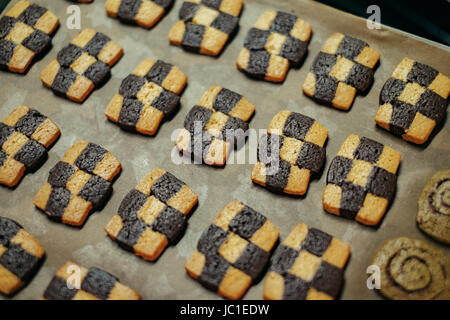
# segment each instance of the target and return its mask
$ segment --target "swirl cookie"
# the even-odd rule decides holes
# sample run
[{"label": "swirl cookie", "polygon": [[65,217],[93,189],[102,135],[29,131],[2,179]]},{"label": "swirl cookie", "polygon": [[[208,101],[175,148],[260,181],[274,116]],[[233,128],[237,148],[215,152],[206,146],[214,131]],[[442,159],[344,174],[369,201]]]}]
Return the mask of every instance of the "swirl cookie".
[{"label": "swirl cookie", "polygon": [[264,299],[269,300],[328,300],[335,299],[338,295],[342,286],[344,275],[344,268],[350,255],[350,246],[346,243],[324,232],[314,228],[311,228],[303,223],[299,223],[291,232],[274,254],[270,271],[266,278],[264,286]]},{"label": "swirl cookie", "polygon": [[10,219],[0,216],[0,292],[6,295],[11,295],[32,278],[39,268],[44,258],[45,250],[37,240],[26,231],[16,222]]},{"label": "swirl cookie", "polygon": [[408,300],[450,299],[450,262],[443,252],[425,242],[404,237],[400,237],[387,241],[382,247],[378,249],[373,258],[372,263],[380,268],[381,272],[381,287],[378,292],[390,299],[401,300],[409,299]]},{"label": "swirl cookie", "polygon": [[450,80],[448,77],[429,66],[405,57],[396,68],[391,76],[384,85],[380,94],[380,106],[375,117],[375,121],[377,125],[389,131],[394,135],[401,136],[404,140],[418,144],[422,144],[426,142],[436,125],[441,122],[447,110],[447,100],[450,93]]},{"label": "swirl cookie", "polygon": [[179,13],[179,20],[172,28],[169,33],[169,41],[175,45],[180,46],[186,50],[196,52],[202,54],[216,56],[221,52],[228,41],[234,34],[237,29],[239,20],[239,16],[243,5],[242,0],[188,0],[183,3]]},{"label": "swirl cookie", "polygon": [[157,259],[168,245],[178,239],[187,226],[187,218],[191,211],[198,201],[198,196],[184,183],[168,172],[159,168],[154,168],[139,183],[136,188],[129,192],[120,205],[118,212],[111,220],[105,228],[106,233],[121,246],[146,260],[153,261]]},{"label": "swirl cookie", "polygon": [[20,0],[0,19],[0,69],[4,69],[18,73],[24,73],[28,68],[34,58],[42,55],[47,52],[51,45],[51,36],[55,31],[59,24],[59,19],[50,11],[43,7],[29,2],[25,0]]},{"label": "swirl cookie", "polygon": [[176,140],[175,145],[183,154],[188,155],[198,161],[209,165],[218,166],[224,166],[227,160],[232,147],[235,146],[239,147],[245,143],[246,133],[248,129],[248,122],[254,112],[255,108],[253,104],[240,94],[219,86],[212,86],[204,94],[197,105],[192,108],[186,117],[184,123],[184,127],[180,132]]},{"label": "swirl cookie", "polygon": [[157,131],[164,117],[171,117],[177,109],[179,105],[180,96],[187,82],[187,77],[178,67],[160,60],[144,59],[136,68],[132,73],[123,80],[119,89],[119,93],[114,96],[105,110],[105,116],[110,120],[126,130],[133,131],[148,135],[154,135]]},{"label": "swirl cookie", "polygon": [[324,190],[322,199],[324,208],[327,212],[357,221],[363,224],[373,226],[379,224],[387,209],[389,203],[392,199],[396,190],[397,178],[396,173],[400,162],[401,154],[395,150],[371,139],[350,134],[340,148],[337,155],[330,164],[327,175],[327,185]]},{"label": "swirl cookie", "polygon": [[75,143],[65,154],[63,158],[51,169],[46,183],[41,188],[36,195],[33,202],[36,207],[43,211],[52,219],[69,225],[78,226],[82,226],[91,211],[99,210],[105,204],[112,192],[112,182],[121,169],[121,163],[107,150],[96,144],[80,140]]},{"label": "swirl cookie", "polygon": [[46,159],[48,150],[60,135],[60,131],[54,122],[34,109],[22,105],[13,110],[0,124],[0,184],[12,187],[16,186],[26,172],[31,172],[39,168]]},{"label": "swirl cookie", "polygon": [[319,173],[325,160],[326,152],[323,146],[327,138],[328,131],[323,126],[313,119],[298,113],[284,110],[276,114],[269,124],[268,135],[263,135],[260,139],[258,147],[258,161],[253,168],[251,178],[253,182],[275,192],[297,195],[304,195],[307,190],[311,176]]},{"label": "swirl cookie", "polygon": [[105,9],[109,16],[116,18],[125,23],[134,23],[146,28],[149,28],[156,24],[173,4],[173,0],[107,0],[105,4]]},{"label": "swirl cookie", "polygon": [[286,76],[290,66],[298,67],[303,60],[307,51],[308,44],[312,30],[311,25],[305,21],[292,14],[284,12],[272,10],[267,10],[258,19],[254,25],[249,31],[244,43],[244,47],[240,52],[236,62],[237,67],[247,75],[253,78],[274,82],[282,82]]},{"label": "swirl cookie", "polygon": [[357,93],[363,93],[368,90],[373,81],[374,75],[374,68],[380,58],[380,53],[369,46],[366,42],[340,33],[334,33],[326,42],[314,61],[302,87],[305,94],[324,104],[331,104],[333,107],[344,110],[348,110],[352,104]]},{"label": "swirl cookie", "polygon": [[424,189],[419,199],[418,206],[419,208],[416,220],[419,228],[434,239],[445,243],[450,244],[450,170],[437,172],[430,180]]},{"label": "swirl cookie", "polygon": [[235,200],[228,204],[219,214],[215,221],[203,233],[200,238],[196,249],[184,267],[189,275],[198,281],[206,288],[216,292],[227,299],[239,299],[243,296],[254,280],[259,279],[269,259],[270,253],[278,239],[279,233],[276,228],[266,217],[240,202]]},{"label": "swirl cookie", "polygon": [[58,52],[57,56],[42,72],[40,78],[44,85],[49,88],[57,95],[65,97],[76,102],[83,102],[92,91],[106,82],[110,76],[110,69],[119,59],[123,53],[123,48],[104,34],[88,28],[79,33],[69,44]]},{"label": "swirl cookie", "polygon": [[72,262],[67,262],[58,270],[46,289],[43,295],[43,300],[141,300],[140,295],[133,289],[119,282],[119,279],[107,272],[97,268],[92,268],[88,269],[76,264]]}]

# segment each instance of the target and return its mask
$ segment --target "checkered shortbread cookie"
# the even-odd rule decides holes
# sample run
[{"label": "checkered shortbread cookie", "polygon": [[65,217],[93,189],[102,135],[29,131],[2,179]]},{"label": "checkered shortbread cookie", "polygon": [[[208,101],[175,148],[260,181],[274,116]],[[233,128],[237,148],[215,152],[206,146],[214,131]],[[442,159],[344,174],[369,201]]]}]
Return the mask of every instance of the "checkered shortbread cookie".
[{"label": "checkered shortbread cookie", "polygon": [[233,35],[237,29],[239,20],[239,16],[243,5],[242,0],[186,0],[181,7],[179,14],[179,20],[172,28],[169,33],[169,39],[172,44],[180,46],[189,51],[197,52],[202,54],[216,56],[220,53],[227,42]]},{"label": "checkered shortbread cookie", "polygon": [[67,224],[77,226],[82,226],[89,213],[102,207],[109,197],[112,191],[112,181],[121,169],[121,163],[109,152],[99,145],[79,140],[68,150],[64,156],[50,171],[47,182],[43,185],[34,198],[34,205],[46,213],[52,219]]},{"label": "checkered shortbread cookie", "polygon": [[269,124],[268,135],[263,135],[260,139],[258,149],[258,161],[253,168],[251,176],[252,181],[273,191],[296,195],[302,195],[306,193],[309,183],[311,175],[317,175],[320,171],[326,158],[326,152],[323,147],[328,135],[327,129],[313,119],[299,113],[283,110],[276,114]]},{"label": "checkered shortbread cookie", "polygon": [[271,268],[266,278],[264,286],[264,299],[271,300],[324,300],[335,299],[340,292],[344,276],[344,268],[350,255],[350,246],[346,243],[324,232],[314,228],[311,228],[303,223],[299,223],[291,232],[274,254]]},{"label": "checkered shortbread cookie", "polygon": [[173,4],[173,0],[107,0],[105,4],[105,8],[109,16],[116,18],[127,23],[135,23],[145,28],[149,28],[159,21],[165,13]]},{"label": "checkered shortbread cookie", "polygon": [[16,186],[26,171],[34,171],[47,159],[47,150],[56,140],[60,136],[60,131],[53,121],[40,113],[38,111],[22,105],[13,110],[0,124],[0,184],[12,187]]},{"label": "checkered shortbread cookie", "polygon": [[88,269],[76,264],[72,262],[66,262],[56,273],[46,289],[42,299],[47,300],[141,300],[140,295],[133,289],[119,282],[119,279],[105,271],[97,268],[92,268]]},{"label": "checkered shortbread cookie", "polygon": [[21,0],[14,5],[0,20],[0,68],[8,70],[12,72],[21,73],[25,72],[34,58],[47,51],[51,45],[51,36],[55,31],[59,24],[59,19],[50,11],[43,7],[29,2],[25,0]]},{"label": "checkered shortbread cookie", "polygon": [[422,144],[427,141],[431,133],[435,127],[443,118],[446,113],[447,107],[447,101],[450,91],[450,79],[446,76],[431,67],[408,58],[404,58],[396,68],[391,76],[384,85],[380,95],[380,106],[375,118],[376,123],[381,127],[396,135],[400,136],[405,140],[418,144]]},{"label": "checkered shortbread cookie", "polygon": [[367,91],[373,81],[374,75],[374,68],[380,58],[380,53],[372,48],[364,41],[338,33],[334,33],[326,42],[321,51],[317,56],[314,61],[303,85],[303,90],[305,94],[323,103],[330,104],[336,108],[346,110],[350,108],[357,93],[362,93]]},{"label": "checkered shortbread cookie", "polygon": [[327,185],[323,192],[323,207],[327,212],[357,221],[367,225],[377,225],[385,214],[389,203],[392,199],[395,192],[397,180],[396,172],[400,163],[401,156],[399,152],[380,143],[367,138],[351,134],[346,139],[331,163],[327,175]]},{"label": "checkered shortbread cookie", "polygon": [[225,88],[218,86],[212,86],[202,97],[199,103],[191,109],[187,116],[184,123],[184,127],[179,134],[175,143],[178,149],[182,152],[202,161],[208,165],[221,166],[225,165],[226,161],[231,150],[232,144],[236,145],[245,142],[245,133],[248,129],[248,122],[254,112],[255,108],[251,102],[241,95]]},{"label": "checkered shortbread cookie", "polygon": [[110,68],[116,63],[123,53],[123,48],[104,34],[88,28],[79,33],[69,44],[59,51],[56,58],[43,70],[40,77],[43,84],[49,88],[56,94],[77,102],[83,102],[94,88],[98,87],[104,83],[110,77]]},{"label": "checkered shortbread cookie", "polygon": [[290,66],[299,66],[305,56],[312,30],[311,25],[305,21],[292,14],[273,10],[267,10],[258,19],[254,26],[248,32],[244,45],[236,61],[237,67],[250,77],[275,82],[280,82],[284,80]]},{"label": "checkered shortbread cookie", "polygon": [[163,118],[170,116],[176,111],[179,105],[180,95],[186,85],[187,77],[178,67],[160,60],[144,59],[136,68],[132,73],[123,80],[118,93],[112,99],[105,112],[106,117],[117,124],[124,129],[138,132],[148,135],[154,135],[158,129]]},{"label": "checkered shortbread cookie", "polygon": [[253,281],[260,277],[269,259],[271,251],[278,239],[279,233],[277,229],[266,217],[240,202],[234,200],[221,211],[215,221],[202,234],[196,248],[189,261],[185,265],[185,269],[190,276],[198,281],[206,288],[216,292],[220,295],[229,299],[240,299],[245,293]]},{"label": "checkered shortbread cookie", "polygon": [[11,295],[32,278],[37,271],[45,255],[45,251],[39,242],[18,224],[14,221],[0,216],[0,292],[6,295]]},{"label": "checkered shortbread cookie", "polygon": [[154,168],[139,183],[136,188],[129,192],[122,202],[116,215],[111,220],[105,228],[108,235],[122,247],[149,261],[154,261],[160,256],[168,244],[177,240],[184,230],[187,224],[187,218],[192,209],[198,203],[198,196],[183,182],[170,173],[160,168]]}]

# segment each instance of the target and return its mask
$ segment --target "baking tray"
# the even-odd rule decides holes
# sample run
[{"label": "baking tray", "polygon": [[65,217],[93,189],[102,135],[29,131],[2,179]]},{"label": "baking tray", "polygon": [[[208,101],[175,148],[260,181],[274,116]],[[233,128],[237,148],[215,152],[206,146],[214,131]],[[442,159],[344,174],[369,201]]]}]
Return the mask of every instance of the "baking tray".
[{"label": "baking tray", "polygon": [[[432,66],[450,76],[449,49],[432,45],[385,27],[380,30],[368,30],[364,20],[312,1],[300,0],[271,1],[265,0],[245,1],[237,35],[218,58],[189,53],[170,45],[167,36],[170,28],[176,22],[182,1],[177,0],[171,11],[152,29],[148,30],[135,26],[124,25],[106,15],[102,1],[80,6],[82,14],[82,28],[91,27],[110,36],[124,47],[125,55],[113,69],[110,81],[80,105],[55,96],[41,85],[39,73],[79,31],[66,29],[66,9],[70,1],[33,1],[55,11],[62,23],[53,40],[53,48],[42,60],[34,64],[25,76],[4,72],[0,72],[0,119],[6,117],[12,109],[21,104],[35,107],[56,122],[62,130],[62,136],[50,151],[48,159],[37,173],[27,175],[15,190],[0,187],[0,215],[15,219],[37,238],[46,249],[47,259],[30,284],[12,298],[19,299],[36,299],[40,297],[57,269],[70,259],[87,267],[98,266],[119,277],[122,282],[138,290],[145,299],[218,299],[217,295],[188,277],[183,266],[195,248],[202,231],[212,222],[222,208],[233,199],[238,199],[265,215],[279,228],[282,240],[300,220],[350,243],[352,254],[346,270],[341,299],[380,299],[379,295],[366,287],[366,270],[376,249],[385,241],[393,237],[407,236],[433,242],[416,228],[415,219],[420,192],[435,171],[449,168],[450,124],[445,118],[441,130],[426,147],[412,145],[375,126],[374,119],[381,87],[405,55]],[[220,85],[243,94],[257,107],[250,126],[256,129],[265,129],[273,115],[283,109],[300,112],[316,119],[329,130],[325,168],[319,179],[311,182],[306,197],[300,198],[277,195],[253,184],[250,179],[252,164],[230,164],[221,169],[200,165],[176,165],[171,160],[173,145],[171,138],[173,130],[182,127],[185,116],[211,85]],[[187,183],[199,196],[199,205],[191,217],[186,233],[176,246],[169,247],[156,263],[147,262],[122,249],[107,237],[103,229],[118,208],[122,199],[150,169],[159,166],[168,170]],[[399,171],[397,191],[392,205],[378,229],[372,228],[325,213],[322,208],[321,199],[329,163],[346,137],[350,133],[366,136],[393,147],[403,155]],[[91,215],[83,227],[79,229],[53,222],[32,205],[33,197],[47,178],[49,170],[58,162],[69,147],[80,138],[100,144],[112,152],[122,162],[123,170],[115,184],[112,197],[104,209]],[[189,77],[188,85],[181,99],[181,108],[174,118],[163,124],[154,138],[126,132],[108,121],[103,114],[106,106],[118,89],[122,79],[128,75],[140,61],[147,57],[158,58],[178,65]],[[301,85],[315,56],[327,38],[337,31],[363,39],[382,53],[380,65],[376,71],[374,84],[367,96],[358,96],[350,111],[344,112],[317,103],[302,94]],[[260,14],[270,8],[294,13],[312,24],[313,32],[306,60],[300,70],[291,69],[283,85],[251,80],[235,68],[235,60],[243,44],[247,32]],[[245,299],[261,299],[264,279],[249,289]],[[449,247],[434,243],[449,255]]]}]

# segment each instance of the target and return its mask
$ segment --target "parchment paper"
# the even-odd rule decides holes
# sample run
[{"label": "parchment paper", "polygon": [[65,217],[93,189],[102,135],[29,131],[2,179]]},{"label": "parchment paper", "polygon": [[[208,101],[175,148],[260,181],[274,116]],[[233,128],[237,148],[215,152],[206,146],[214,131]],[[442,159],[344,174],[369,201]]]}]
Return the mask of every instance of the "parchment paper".
[{"label": "parchment paper", "polygon": [[[66,9],[70,2],[33,0],[56,12],[62,23],[53,40],[53,48],[42,60],[34,64],[25,76],[4,72],[0,72],[0,119],[6,117],[12,109],[22,104],[36,108],[56,122],[62,130],[62,136],[49,153],[49,158],[36,174],[28,174],[14,191],[0,186],[0,215],[15,219],[37,238],[46,249],[47,257],[42,267],[28,286],[13,297],[17,299],[36,299],[40,297],[57,269],[69,259],[86,267],[98,266],[119,277],[122,282],[138,290],[145,299],[214,299],[218,297],[187,276],[183,266],[195,248],[201,233],[214,219],[222,208],[234,198],[242,201],[268,217],[279,228],[282,240],[300,220],[351,243],[352,255],[346,270],[342,299],[380,299],[379,295],[366,287],[366,269],[374,252],[383,242],[394,237],[407,236],[432,242],[450,255],[449,248],[434,242],[416,228],[417,200],[428,179],[438,170],[449,169],[450,163],[449,149],[450,131],[449,121],[445,118],[441,130],[426,147],[412,145],[375,126],[374,119],[381,87],[405,55],[432,66],[450,76],[449,51],[406,36],[391,29],[368,30],[364,20],[311,1],[271,1],[267,0],[245,1],[238,34],[218,58],[188,53],[168,43],[168,31],[177,20],[182,1],[177,0],[171,11],[151,30],[125,25],[107,16],[100,0],[88,5],[80,5],[82,13],[82,28],[91,27],[108,35],[124,47],[125,55],[113,69],[110,81],[80,105],[58,97],[42,86],[39,77],[41,71],[79,31],[66,29]],[[319,180],[313,180],[304,199],[277,195],[252,184],[250,177],[252,165],[229,165],[222,169],[199,165],[175,165],[171,160],[173,130],[182,127],[185,116],[210,85],[220,85],[245,95],[256,107],[256,113],[250,124],[252,128],[265,129],[273,115],[284,109],[300,112],[316,119],[329,130],[325,169]],[[147,262],[122,249],[107,237],[103,229],[118,208],[122,199],[150,169],[159,166],[168,170],[187,183],[199,196],[199,206],[190,219],[186,233],[176,246],[168,248],[156,263]],[[389,145],[402,153],[402,160],[395,199],[380,226],[376,229],[325,213],[322,208],[321,199],[329,163],[346,137],[350,132],[365,136]],[[47,178],[49,170],[58,162],[69,147],[80,138],[100,144],[116,155],[123,165],[123,171],[115,183],[113,196],[104,209],[91,215],[81,230],[51,221],[33,206],[32,199]],[[126,132],[108,121],[103,113],[109,101],[117,91],[122,80],[147,56],[177,64],[189,77],[188,86],[181,99],[181,109],[171,121],[163,123],[155,138]],[[367,96],[358,96],[350,112],[344,112],[318,104],[302,94],[301,86],[314,58],[327,38],[337,31],[363,39],[382,53],[381,62],[375,74],[375,82]],[[306,61],[299,70],[291,69],[284,84],[280,85],[249,79],[235,68],[235,61],[248,31],[261,13],[270,8],[294,13],[312,24],[313,32]],[[263,280],[249,289],[245,299],[262,299]]]}]

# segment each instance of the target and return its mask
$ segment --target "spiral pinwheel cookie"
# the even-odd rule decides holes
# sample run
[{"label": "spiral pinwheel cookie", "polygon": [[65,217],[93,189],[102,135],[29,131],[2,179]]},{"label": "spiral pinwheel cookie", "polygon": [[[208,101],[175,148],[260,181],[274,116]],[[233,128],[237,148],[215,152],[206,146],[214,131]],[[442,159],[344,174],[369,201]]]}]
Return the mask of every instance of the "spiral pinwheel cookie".
[{"label": "spiral pinwheel cookie", "polygon": [[14,293],[33,277],[40,266],[45,254],[45,250],[38,241],[25,230],[16,222],[10,219],[0,216],[0,292],[6,295],[10,295]]},{"label": "spiral pinwheel cookie", "polygon": [[447,107],[447,100],[450,93],[450,80],[448,77],[429,66],[405,57],[396,68],[383,87],[380,96],[380,106],[375,118],[377,125],[406,140],[418,144],[422,144],[426,142],[433,130],[441,121],[446,113]]},{"label": "spiral pinwheel cookie", "polygon": [[107,272],[97,268],[92,268],[88,269],[72,262],[66,262],[56,273],[43,294],[43,300],[141,300],[140,295],[133,289],[119,282],[119,279]]},{"label": "spiral pinwheel cookie", "polygon": [[430,180],[425,187],[419,199],[418,206],[417,223],[419,228],[434,239],[445,243],[450,244],[450,170],[438,171]]},{"label": "spiral pinwheel cookie", "polygon": [[308,43],[312,30],[311,25],[305,21],[292,14],[284,12],[272,10],[267,10],[258,19],[253,27],[249,31],[244,43],[244,47],[240,52],[236,62],[238,68],[250,77],[258,79],[262,79],[273,82],[282,82],[285,78],[290,66],[297,67],[303,60],[307,51]]},{"label": "spiral pinwheel cookie", "polygon": [[389,203],[393,198],[396,188],[397,178],[396,174],[400,161],[401,155],[396,150],[370,139],[351,134],[346,139],[340,148],[337,155],[330,164],[327,175],[327,185],[324,190],[322,199],[324,208],[327,212],[347,218],[354,219],[360,223],[373,226],[378,224],[386,212]]},{"label": "spiral pinwheel cookie", "polygon": [[139,183],[136,188],[129,192],[122,202],[116,215],[111,220],[105,228],[106,233],[121,246],[146,260],[153,261],[157,259],[168,245],[178,239],[186,227],[189,214],[198,201],[198,197],[187,185],[170,173],[160,168],[154,168]]},{"label": "spiral pinwheel cookie", "polygon": [[116,18],[123,22],[130,23],[135,23],[145,28],[149,28],[159,21],[166,12],[173,4],[173,0],[107,0],[105,4],[105,8],[109,16]]},{"label": "spiral pinwheel cookie", "polygon": [[24,73],[28,68],[34,58],[43,54],[51,47],[51,36],[55,31],[59,24],[59,20],[52,12],[41,6],[29,2],[25,0],[20,0],[0,19],[0,68],[19,73]]},{"label": "spiral pinwheel cookie", "polygon": [[160,60],[144,59],[136,68],[132,73],[123,80],[119,89],[119,93],[114,96],[105,110],[105,114],[108,119],[117,124],[123,129],[137,132],[148,135],[154,135],[158,129],[164,117],[170,117],[177,109],[179,105],[180,95],[186,85],[187,77],[178,67]]},{"label": "spiral pinwheel cookie", "polygon": [[412,239],[405,237],[400,237],[388,241],[379,248],[373,257],[372,264],[378,266],[381,272],[381,280],[379,292],[386,297],[390,299],[401,300],[420,300],[441,299],[446,300],[450,299],[450,261],[442,251],[423,241]]},{"label": "spiral pinwheel cookie", "polygon": [[373,81],[374,75],[374,68],[380,58],[380,53],[369,46],[366,42],[340,33],[334,33],[327,41],[315,59],[307,76],[303,84],[303,92],[307,95],[322,103],[329,104],[338,109],[348,110],[352,104],[357,93],[363,93],[368,90]]},{"label": "spiral pinwheel cookie", "polygon": [[183,47],[186,50],[196,52],[202,54],[216,56],[220,53],[227,42],[234,34],[237,29],[239,20],[239,16],[243,5],[242,0],[186,0],[181,7],[179,14],[179,20],[171,29],[169,35],[169,39],[172,44]]},{"label": "spiral pinwheel cookie", "polygon": [[21,105],[12,111],[0,124],[0,184],[12,187],[16,186],[27,171],[33,171],[40,167],[47,157],[47,151],[60,135],[60,131],[54,122],[34,109]]},{"label": "spiral pinwheel cookie", "polygon": [[57,95],[62,96],[77,102],[83,102],[92,91],[106,82],[110,76],[110,69],[119,59],[123,53],[122,47],[104,34],[88,28],[81,32],[66,46],[58,52],[57,56],[42,72],[40,78],[44,85],[52,90]]},{"label": "spiral pinwheel cookie", "polygon": [[303,223],[299,223],[291,232],[274,254],[271,268],[266,278],[264,286],[264,299],[271,300],[326,300],[335,299],[338,295],[341,289],[344,277],[344,268],[350,255],[350,246],[346,243],[324,232],[314,228],[311,228]]},{"label": "spiral pinwheel cookie", "polygon": [[238,201],[234,200],[227,205],[219,214],[215,221],[204,231],[199,240],[195,251],[185,265],[185,269],[190,276],[198,281],[206,288],[216,292],[227,299],[239,299],[243,296],[254,280],[259,279],[269,259],[271,251],[278,239],[279,233],[276,227],[264,216],[253,209]]},{"label": "spiral pinwheel cookie", "polygon": [[313,119],[299,113],[283,110],[276,114],[269,124],[268,135],[263,135],[260,139],[258,147],[258,161],[254,166],[251,174],[251,178],[253,182],[275,192],[297,195],[302,195],[306,193],[311,176],[316,175],[320,172],[325,160],[326,152],[323,147],[327,137],[328,131],[323,126]]},{"label": "spiral pinwheel cookie", "polygon": [[112,182],[121,169],[121,164],[112,154],[102,147],[96,144],[79,140],[66,152],[64,156],[50,171],[47,181],[41,188],[36,195],[33,202],[35,206],[46,213],[52,219],[67,224],[75,226],[82,226],[91,211],[97,210],[103,206],[108,199],[112,191]]},{"label": "spiral pinwheel cookie", "polygon": [[184,123],[184,127],[180,132],[175,143],[180,152],[208,165],[221,166],[225,165],[228,156],[233,146],[241,146],[245,141],[245,136],[248,129],[248,122],[254,112],[255,108],[253,104],[240,94],[219,86],[212,86],[202,97],[199,103],[191,109],[186,118]]}]

